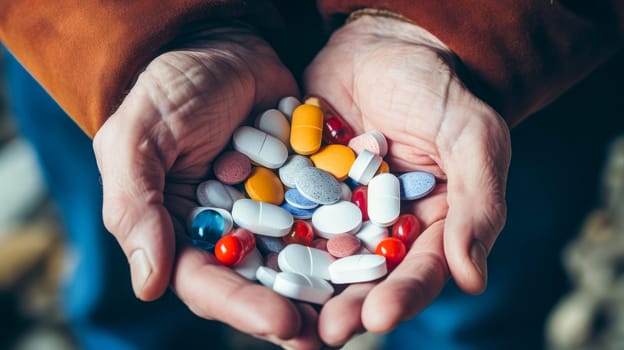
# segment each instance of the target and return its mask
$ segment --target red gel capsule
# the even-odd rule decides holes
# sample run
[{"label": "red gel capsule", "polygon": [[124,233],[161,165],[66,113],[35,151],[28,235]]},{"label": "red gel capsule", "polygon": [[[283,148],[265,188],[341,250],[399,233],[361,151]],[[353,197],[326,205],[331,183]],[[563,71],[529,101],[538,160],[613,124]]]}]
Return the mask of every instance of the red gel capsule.
[{"label": "red gel capsule", "polygon": [[396,223],[392,227],[392,231],[391,236],[400,239],[408,248],[414,242],[421,232],[421,225],[418,219],[412,214],[407,213],[400,215]]},{"label": "red gel capsule", "polygon": [[389,237],[382,240],[377,246],[375,253],[384,256],[386,259],[386,264],[388,269],[391,270],[395,268],[404,258],[406,254],[406,249],[405,245],[402,241],[397,238],[393,237]]},{"label": "red gel capsule", "polygon": [[351,202],[355,204],[361,210],[362,214],[362,221],[366,221],[369,220],[368,212],[367,199],[367,192],[368,194],[367,186],[359,186],[352,190]]},{"label": "red gel capsule", "polygon": [[282,237],[283,242],[286,244],[290,244],[295,243],[307,246],[310,246],[314,238],[314,232],[311,224],[306,221],[300,220],[296,220],[290,233]]},{"label": "red gel capsule", "polygon": [[220,238],[216,243],[214,252],[216,257],[219,262],[225,265],[234,265],[242,261],[245,256],[255,248],[255,235],[246,229],[239,228]]},{"label": "red gel capsule", "polygon": [[355,133],[351,126],[345,121],[327,101],[319,97],[315,96],[311,97],[318,105],[323,112],[324,116],[323,141],[327,144],[339,144],[348,145],[349,141],[355,136]]}]

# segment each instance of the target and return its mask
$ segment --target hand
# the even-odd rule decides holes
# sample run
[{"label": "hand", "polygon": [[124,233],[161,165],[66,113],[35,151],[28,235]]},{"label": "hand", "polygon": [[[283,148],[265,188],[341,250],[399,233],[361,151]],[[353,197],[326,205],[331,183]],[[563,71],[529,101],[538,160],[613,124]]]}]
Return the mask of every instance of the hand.
[{"label": "hand", "polygon": [[392,329],[401,321],[411,318],[433,301],[451,276],[465,292],[476,294],[484,290],[487,278],[486,257],[504,224],[506,214],[505,193],[507,173],[510,160],[510,143],[508,126],[496,112],[469,92],[455,74],[452,53],[440,41],[418,26],[389,18],[364,16],[346,25],[334,33],[327,44],[305,71],[305,93],[324,97],[360,133],[369,130],[380,130],[389,140],[389,154],[387,158],[394,173],[416,170],[432,172],[438,179],[437,189],[426,198],[411,203],[404,209],[413,212],[422,222],[425,230],[412,246],[403,262],[381,282],[351,285],[324,305],[319,316],[319,335],[328,345],[344,344],[353,334],[361,331],[386,332]]},{"label": "hand", "polygon": [[282,64],[269,45],[246,28],[228,27],[198,32],[191,38],[178,43],[178,47],[155,58],[138,77],[135,84],[119,108],[105,123],[94,138],[94,147],[102,179],[104,195],[103,218],[107,229],[115,236],[129,260],[133,288],[137,297],[143,300],[152,300],[159,297],[169,284],[185,304],[200,317],[222,321],[242,331],[286,346],[317,347],[319,343],[316,333],[317,313],[308,305],[295,304],[264,287],[246,280],[232,270],[217,263],[213,255],[189,246],[183,239],[179,239],[176,253],[176,233],[184,232],[186,216],[196,204],[193,185],[205,178],[211,162],[229,141],[233,130],[249,116],[275,106],[280,97],[298,94],[297,86],[291,74]]}]

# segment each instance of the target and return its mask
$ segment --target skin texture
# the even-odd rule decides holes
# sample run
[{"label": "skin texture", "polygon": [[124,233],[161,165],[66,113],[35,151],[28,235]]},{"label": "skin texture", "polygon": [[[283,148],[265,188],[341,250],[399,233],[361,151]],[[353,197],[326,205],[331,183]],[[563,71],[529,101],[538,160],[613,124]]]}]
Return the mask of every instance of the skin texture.
[{"label": "skin texture", "polygon": [[281,96],[298,95],[295,81],[266,43],[244,28],[222,28],[198,33],[152,61],[143,71],[117,111],[106,122],[94,139],[94,148],[102,176],[104,195],[103,223],[114,234],[129,260],[135,294],[144,301],[158,298],[169,284],[191,311],[204,318],[220,320],[240,330],[291,349],[319,348],[322,342],[337,347],[362,330],[385,333],[431,304],[451,275],[467,293],[480,293],[486,286],[486,257],[505,221],[504,191],[510,152],[508,127],[496,112],[471,94],[454,74],[452,53],[435,38],[415,25],[390,19],[365,16],[336,31],[305,73],[305,92],[325,97],[359,133],[373,129],[381,131],[389,140],[388,160],[393,171],[424,170],[436,175],[440,183],[433,194],[407,208],[423,221],[424,232],[414,243],[404,261],[383,282],[352,285],[317,311],[308,305],[294,303],[259,285],[247,281],[228,268],[219,265],[211,254],[192,248],[183,236],[186,215],[194,205],[194,186],[209,172],[210,164],[228,142],[233,130],[248,117],[275,105]]},{"label": "skin texture", "polygon": [[414,243],[404,261],[381,282],[352,285],[324,305],[319,316],[319,335],[324,342],[333,346],[344,344],[353,334],[363,331],[388,332],[400,322],[414,316],[433,301],[451,276],[466,293],[477,294],[483,291],[487,282],[486,257],[504,224],[506,214],[505,187],[511,152],[508,126],[494,110],[473,95],[455,75],[453,55],[437,38],[415,25],[388,18],[364,16],[346,25],[334,33],[327,44],[307,69],[305,75],[306,93],[325,97],[354,128],[357,134],[370,130],[380,130],[389,140],[389,153],[386,157],[393,172],[398,173],[411,170],[424,170],[434,174],[439,182],[435,191],[424,199],[413,202],[405,210],[412,211],[422,222],[424,231]]},{"label": "skin texture", "polygon": [[190,310],[203,318],[220,320],[246,333],[286,346],[301,348],[316,348],[320,346],[316,333],[317,313],[308,305],[296,304],[264,287],[246,280],[227,267],[219,265],[214,256],[190,246],[183,235],[186,216],[195,205],[193,185],[205,178],[211,162],[228,142],[234,129],[249,116],[274,106],[282,96],[299,95],[295,81],[268,44],[247,29],[233,27],[204,31],[175,44],[176,49],[156,57],[137,78],[135,84],[118,109],[97,133],[93,144],[101,174],[104,194],[103,217],[106,228],[115,236],[129,260],[134,291],[137,297],[146,301],[158,298],[169,285]]}]

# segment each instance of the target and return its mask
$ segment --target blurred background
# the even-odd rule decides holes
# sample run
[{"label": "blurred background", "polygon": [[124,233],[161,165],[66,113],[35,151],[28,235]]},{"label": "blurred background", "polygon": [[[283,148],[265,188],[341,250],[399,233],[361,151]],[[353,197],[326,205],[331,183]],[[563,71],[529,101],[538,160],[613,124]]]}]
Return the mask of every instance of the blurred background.
[{"label": "blurred background", "polygon": [[[557,101],[519,127],[515,134],[527,134],[529,129],[536,129],[545,134],[570,127],[584,129],[587,133],[562,136],[560,150],[544,149],[534,150],[557,157],[565,156],[575,160],[577,167],[591,167],[591,177],[581,179],[595,194],[580,198],[575,216],[569,218],[565,231],[557,233],[564,243],[559,254],[550,258],[557,267],[544,270],[554,274],[551,280],[564,282],[552,299],[552,307],[538,326],[544,329],[544,348],[555,350],[624,349],[624,142],[617,139],[622,130],[618,128],[624,118],[621,82],[624,78],[624,55],[620,54]],[[32,146],[23,137],[12,116],[5,84],[0,84],[0,349],[22,350],[31,349],[71,350],[77,347],[59,306],[59,286],[76,267],[71,249],[66,245],[65,230],[59,211],[51,196]],[[230,349],[270,349],[274,347],[224,327],[224,343],[217,348]],[[594,138],[602,138],[603,145],[597,146],[599,156],[589,159],[585,153],[566,154],[565,145],[579,143],[588,134]],[[368,334],[357,338],[346,348],[357,349],[379,349],[380,338]],[[619,118],[609,133],[601,134],[593,132],[598,127],[602,128]],[[0,54],[0,68],[8,57]],[[0,69],[0,81],[4,82],[4,78]],[[565,173],[574,178],[575,172]],[[578,191],[572,187],[568,191]]]}]

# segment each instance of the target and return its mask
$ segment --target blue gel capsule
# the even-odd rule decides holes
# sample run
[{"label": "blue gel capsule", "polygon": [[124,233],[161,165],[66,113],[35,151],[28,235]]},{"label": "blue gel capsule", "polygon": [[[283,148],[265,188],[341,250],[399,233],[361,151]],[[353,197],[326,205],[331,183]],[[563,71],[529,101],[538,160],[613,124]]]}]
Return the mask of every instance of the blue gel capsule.
[{"label": "blue gel capsule", "polygon": [[291,206],[295,208],[302,209],[311,209],[316,208],[319,204],[306,198],[295,188],[288,190],[285,194],[285,199],[287,203]]},{"label": "blue gel capsule", "polygon": [[302,209],[294,207],[287,202],[284,202],[281,206],[281,208],[285,209],[287,211],[296,219],[300,219],[304,220],[311,219],[313,214],[316,209],[317,208],[309,209]]},{"label": "blue gel capsule", "polygon": [[218,208],[198,207],[193,210],[189,216],[189,235],[194,246],[209,251],[215,248],[216,243],[222,236],[230,231],[233,227],[233,220],[230,213],[223,209]]}]

